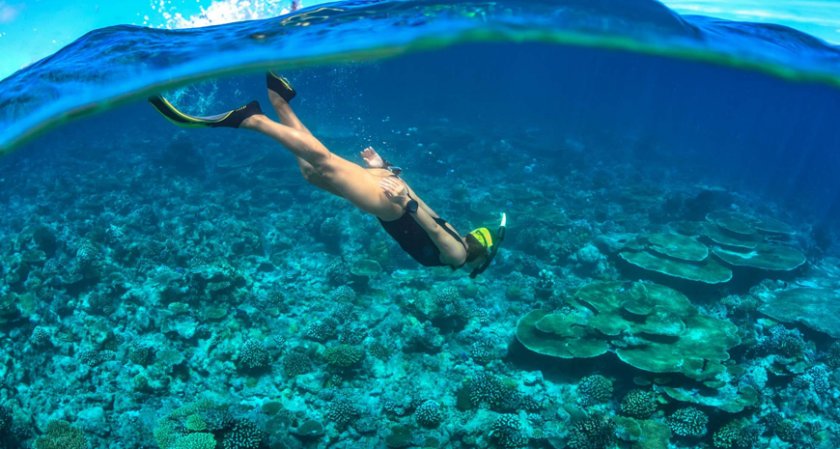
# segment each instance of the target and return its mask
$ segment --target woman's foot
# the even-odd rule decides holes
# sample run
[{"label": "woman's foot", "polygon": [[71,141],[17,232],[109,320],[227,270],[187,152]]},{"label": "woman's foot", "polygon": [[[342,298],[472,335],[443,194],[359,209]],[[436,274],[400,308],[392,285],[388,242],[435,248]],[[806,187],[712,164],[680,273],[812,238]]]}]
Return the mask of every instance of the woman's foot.
[{"label": "woman's foot", "polygon": [[244,121],[256,115],[263,115],[259,102],[255,100],[239,108],[229,112],[226,117],[216,123],[208,125],[212,127],[225,127],[238,128],[242,125]]},{"label": "woman's foot", "polygon": [[385,162],[379,154],[371,147],[366,147],[360,154],[366,164],[367,168],[385,168]]}]

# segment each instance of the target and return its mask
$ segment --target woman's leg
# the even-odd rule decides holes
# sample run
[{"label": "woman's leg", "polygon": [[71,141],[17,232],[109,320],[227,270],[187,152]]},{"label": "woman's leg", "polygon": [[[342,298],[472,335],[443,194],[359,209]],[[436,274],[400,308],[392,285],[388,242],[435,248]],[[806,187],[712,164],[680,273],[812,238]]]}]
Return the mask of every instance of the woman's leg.
[{"label": "woman's leg", "polygon": [[[242,122],[240,127],[254,130],[272,138],[288,149],[298,160],[305,177],[315,185],[348,200],[361,209],[382,218],[394,219],[393,204],[385,197],[377,179],[360,166],[333,154],[303,126],[286,103],[274,107],[279,110],[278,114],[287,124],[278,123],[261,114],[249,117]],[[300,130],[288,125],[300,126]],[[280,102],[285,103],[283,99],[278,97]],[[272,97],[272,105],[276,99]]]},{"label": "woman's leg", "polygon": [[[268,94],[269,99],[281,123],[294,129],[312,135],[295,114],[288,103],[281,96],[269,89]],[[299,156],[295,155],[298,164],[301,172],[306,180],[317,187],[328,191],[340,197],[341,193],[334,189],[332,185],[324,180],[322,178],[311,164]]]}]

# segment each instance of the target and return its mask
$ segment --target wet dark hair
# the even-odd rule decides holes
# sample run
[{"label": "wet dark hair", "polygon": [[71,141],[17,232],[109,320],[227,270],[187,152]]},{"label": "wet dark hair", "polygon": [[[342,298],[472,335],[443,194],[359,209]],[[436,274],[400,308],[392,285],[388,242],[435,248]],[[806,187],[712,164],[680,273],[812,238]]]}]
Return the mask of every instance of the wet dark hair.
[{"label": "wet dark hair", "polygon": [[467,245],[467,255],[465,263],[469,263],[481,257],[485,257],[489,254],[487,248],[482,245],[472,234],[468,234],[465,238]]}]

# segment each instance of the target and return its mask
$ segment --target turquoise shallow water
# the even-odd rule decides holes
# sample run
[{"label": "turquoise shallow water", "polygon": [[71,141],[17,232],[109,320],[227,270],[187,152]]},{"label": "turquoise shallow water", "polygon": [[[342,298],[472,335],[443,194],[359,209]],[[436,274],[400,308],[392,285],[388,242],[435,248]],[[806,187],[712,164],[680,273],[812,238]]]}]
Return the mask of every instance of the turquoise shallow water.
[{"label": "turquoise shallow water", "polygon": [[[457,448],[835,448],[839,444],[838,241],[840,146],[837,48],[789,28],[678,15],[658,3],[642,1],[503,2],[351,2],[323,5],[276,18],[178,32],[118,26],[93,32],[56,54],[0,82],[0,205],[0,340],[0,441],[5,447],[240,448],[448,447]],[[486,273],[472,281],[464,271],[422,267],[397,247],[375,218],[308,184],[284,147],[261,134],[231,129],[180,129],[163,119],[144,99],[160,92],[189,114],[214,114],[257,98],[273,118],[265,92],[265,70],[283,72],[299,93],[291,104],[308,128],[336,155],[361,164],[357,153],[370,144],[399,167],[415,192],[462,234],[478,226],[496,227],[499,211],[508,213],[507,240]]]}]

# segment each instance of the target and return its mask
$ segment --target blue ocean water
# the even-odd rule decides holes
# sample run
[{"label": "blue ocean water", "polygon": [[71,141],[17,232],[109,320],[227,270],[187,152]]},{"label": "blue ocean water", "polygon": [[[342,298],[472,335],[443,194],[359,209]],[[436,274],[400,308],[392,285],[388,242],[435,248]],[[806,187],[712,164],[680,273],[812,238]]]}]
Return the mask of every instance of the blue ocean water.
[{"label": "blue ocean water", "polygon": [[[655,1],[501,1],[497,2],[357,1],[313,7],[288,16],[185,31],[117,27],[94,31],[60,52],[0,82],[0,188],[2,242],[0,435],[6,447],[245,448],[350,447],[839,448],[840,342],[837,248],[840,90],[838,48],[789,28],[677,15]],[[144,98],[161,92],[190,115],[215,114],[257,98],[268,111],[264,71],[283,72],[299,93],[291,104],[311,132],[338,156],[361,163],[357,153],[370,144],[404,171],[403,180],[463,235],[479,225],[495,229],[500,211],[508,213],[507,239],[488,271],[473,281],[462,271],[420,267],[389,238],[375,218],[306,183],[289,153],[268,137],[241,129],[178,129],[154,111]]]}]

